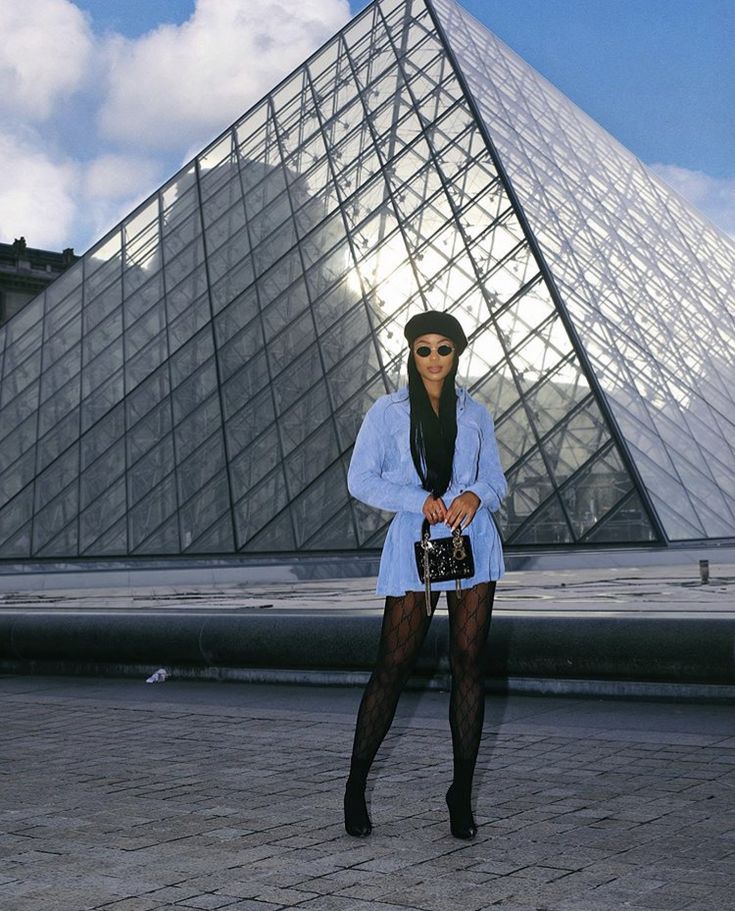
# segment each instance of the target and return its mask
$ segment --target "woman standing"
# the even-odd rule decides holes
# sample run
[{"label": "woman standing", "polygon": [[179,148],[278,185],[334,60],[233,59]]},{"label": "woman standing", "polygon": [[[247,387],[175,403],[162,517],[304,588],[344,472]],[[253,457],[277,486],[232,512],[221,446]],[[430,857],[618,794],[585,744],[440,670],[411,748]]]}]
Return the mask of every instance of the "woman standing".
[{"label": "woman standing", "polygon": [[[382,551],[376,593],[386,598],[377,663],[361,699],[344,799],[345,829],[352,836],[367,836],[372,828],[365,801],[365,785],[371,764],[393,720],[398,699],[420,649],[442,590],[447,592],[452,680],[449,710],[453,749],[453,780],[446,795],[452,835],[464,839],[474,838],[477,829],[471,810],[471,788],[484,719],[484,691],[481,658],[489,630],[495,585],[504,572],[502,546],[491,513],[497,510],[507,489],[489,412],[454,383],[459,359],[468,342],[458,320],[442,311],[425,311],[410,318],[403,331],[409,345],[408,386],[378,399],[367,412],[357,437],[348,473],[348,488],[354,497],[374,507],[395,512]],[[432,583],[430,610],[414,558],[414,542],[420,539],[424,516],[432,525],[442,523],[452,530],[458,525],[471,537],[476,575],[463,581],[461,597],[457,597],[454,581]]]}]

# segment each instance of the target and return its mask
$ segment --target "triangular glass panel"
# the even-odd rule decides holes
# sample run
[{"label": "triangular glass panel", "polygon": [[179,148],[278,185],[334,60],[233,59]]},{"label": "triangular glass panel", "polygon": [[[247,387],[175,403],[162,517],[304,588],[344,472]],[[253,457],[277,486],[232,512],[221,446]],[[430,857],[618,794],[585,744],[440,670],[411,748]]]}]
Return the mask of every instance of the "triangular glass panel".
[{"label": "triangular glass panel", "polygon": [[492,413],[511,490],[499,518],[510,544],[537,545],[716,538],[734,535],[735,343],[728,303],[735,288],[735,246],[453,0],[375,0],[307,62],[299,67],[0,329],[0,556],[255,553],[379,548],[390,516],[352,501],[345,485],[349,456],[364,413],[378,397],[407,383],[404,324],[411,315],[432,307],[455,313],[470,338],[456,380]]},{"label": "triangular glass panel", "polygon": [[637,493],[632,492],[595,525],[590,530],[582,539],[584,543],[597,544],[606,544],[619,543],[623,544],[648,543],[655,541],[657,536],[647,516],[641,500]]},{"label": "triangular glass panel", "polygon": [[508,544],[523,545],[546,545],[550,543],[565,544],[572,543],[573,537],[558,497],[554,495],[546,505],[533,514],[532,519],[523,526],[508,540]]},{"label": "triangular glass panel", "polygon": [[[725,432],[728,440],[733,441],[733,354],[735,343],[728,307],[735,267],[735,245],[680,199],[662,181],[453,0],[429,0],[442,38],[453,51],[466,87],[479,114],[485,135],[491,140],[559,292],[557,303],[571,315],[577,340],[596,379],[596,395],[605,397],[625,436],[626,411],[645,421],[663,460],[668,447],[676,445],[683,454],[696,450],[699,440],[686,416],[703,414],[713,402],[730,424]],[[701,501],[690,504],[699,517],[700,531],[692,537],[726,537],[735,534],[735,516],[730,511],[714,524],[710,508]],[[687,383],[687,395],[674,412],[659,389],[678,378]],[[650,496],[668,498],[658,484],[661,475],[635,464]],[[659,518],[668,537],[678,540],[683,530],[670,510]],[[684,502],[692,474],[676,479],[675,501]],[[620,376],[634,377],[625,399],[620,392]],[[661,420],[665,415],[671,423],[671,433],[663,437]],[[598,344],[602,332],[608,337],[608,345]],[[703,460],[700,473],[708,473]]]},{"label": "triangular glass panel", "polygon": [[358,546],[351,511],[348,505],[345,508],[330,518],[324,527],[309,539],[304,546],[306,550],[343,550],[354,549]]},{"label": "triangular glass panel", "polygon": [[257,535],[241,548],[243,552],[267,553],[282,550],[284,543],[289,545],[287,549],[292,550],[296,549],[291,517],[288,511],[284,510],[263,528],[258,531]]},{"label": "triangular glass panel", "polygon": [[146,554],[155,555],[176,554],[182,551],[179,534],[178,517],[173,515],[156,529],[138,545],[134,552],[141,555]]}]

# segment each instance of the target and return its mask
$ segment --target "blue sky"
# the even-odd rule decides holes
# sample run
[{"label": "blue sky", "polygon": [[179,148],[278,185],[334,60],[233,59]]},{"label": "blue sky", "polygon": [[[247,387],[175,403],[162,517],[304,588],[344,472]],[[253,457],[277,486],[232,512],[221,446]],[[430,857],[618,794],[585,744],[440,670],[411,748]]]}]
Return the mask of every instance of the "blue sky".
[{"label": "blue sky", "polygon": [[[22,162],[26,181],[0,192],[0,240],[24,233],[30,246],[85,248],[235,118],[366,3],[342,0],[280,0],[291,16],[285,21],[273,0],[35,0],[34,28],[49,27],[48,44],[34,49],[38,57],[13,55],[13,32],[22,28],[23,18],[0,5],[0,29],[6,38],[0,51],[0,153],[8,163]],[[735,236],[735,0],[483,0],[464,0],[465,7],[648,165],[653,166],[716,223]],[[246,47],[254,30],[267,51],[259,55]],[[39,192],[48,200],[42,222],[33,213]],[[193,72],[205,73],[206,93],[197,90]],[[53,69],[59,43],[65,52]]]},{"label": "blue sky", "polygon": [[586,112],[645,162],[664,162],[702,171],[714,177],[735,177],[735,2],[731,0],[524,0],[519,4],[499,0],[465,0],[463,5]]}]

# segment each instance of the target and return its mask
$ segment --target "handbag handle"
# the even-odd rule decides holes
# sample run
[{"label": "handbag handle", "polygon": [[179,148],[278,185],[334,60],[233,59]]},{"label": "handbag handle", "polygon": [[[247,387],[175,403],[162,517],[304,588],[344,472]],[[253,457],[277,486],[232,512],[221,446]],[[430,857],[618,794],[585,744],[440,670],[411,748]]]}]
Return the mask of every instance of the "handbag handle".
[{"label": "handbag handle", "polygon": [[[429,540],[430,536],[431,526],[427,518],[424,518],[422,523],[421,536],[422,540]],[[462,532],[461,523],[453,529],[452,533],[453,537],[461,539]]]}]

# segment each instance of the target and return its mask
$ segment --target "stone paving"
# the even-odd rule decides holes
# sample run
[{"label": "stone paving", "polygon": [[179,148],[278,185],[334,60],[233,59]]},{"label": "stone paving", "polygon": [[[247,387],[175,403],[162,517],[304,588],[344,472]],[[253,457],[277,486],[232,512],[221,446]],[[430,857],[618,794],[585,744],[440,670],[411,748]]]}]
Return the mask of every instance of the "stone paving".
[{"label": "stone paving", "polygon": [[[561,611],[566,613],[598,611],[642,615],[715,613],[735,615],[735,562],[711,562],[709,583],[702,584],[697,563],[689,561],[681,565],[522,571],[508,572],[498,586],[494,610],[502,612],[538,612]],[[375,577],[292,582],[147,585],[132,585],[124,587],[81,587],[62,589],[12,590],[12,576],[0,580],[0,612],[12,610],[107,611],[139,611],[194,610],[239,611],[264,610],[281,613],[383,612],[384,598],[374,595]],[[439,610],[444,609],[445,601],[442,597]]]},{"label": "stone paving", "polygon": [[723,911],[735,910],[735,706],[536,697],[489,697],[475,798],[479,837],[469,844],[451,838],[443,797],[451,771],[446,692],[406,692],[371,777],[370,803],[375,831],[369,839],[351,839],[342,829],[341,798],[360,689],[170,682],[148,686],[139,680],[0,677],[3,725],[0,755],[0,907],[4,911],[188,911],[192,909],[342,911],[605,911],[609,909]]}]

